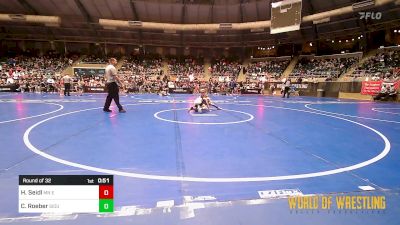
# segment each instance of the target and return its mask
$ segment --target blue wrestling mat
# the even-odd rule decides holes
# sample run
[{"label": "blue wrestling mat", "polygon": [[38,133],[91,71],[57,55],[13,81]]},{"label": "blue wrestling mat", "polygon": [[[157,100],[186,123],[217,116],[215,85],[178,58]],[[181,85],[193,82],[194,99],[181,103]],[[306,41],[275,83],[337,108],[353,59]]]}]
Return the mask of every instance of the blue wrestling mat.
[{"label": "blue wrestling mat", "polygon": [[[64,97],[50,94],[27,94],[1,93],[0,98],[0,200],[0,223],[29,224],[35,221],[51,224],[114,224],[118,223],[141,224],[312,224],[399,224],[400,152],[400,104],[390,103],[342,100],[325,98],[295,97],[287,99],[264,96],[210,96],[214,103],[223,109],[200,114],[187,111],[196,95],[178,95],[163,97],[156,95],[133,95],[121,96],[121,101],[128,113],[119,114],[116,107],[110,114],[102,112],[105,94]],[[45,215],[18,214],[18,178],[19,174],[57,174],[61,175],[114,174],[115,191],[114,198],[117,214],[113,216],[99,215],[62,215],[59,219],[46,222]],[[286,197],[291,193],[306,195],[386,195],[386,210],[356,212],[294,211],[289,209]],[[160,203],[174,200],[170,208],[157,207]],[[237,218],[247,216],[248,220],[239,222]],[[206,218],[216,218],[212,222]]]}]

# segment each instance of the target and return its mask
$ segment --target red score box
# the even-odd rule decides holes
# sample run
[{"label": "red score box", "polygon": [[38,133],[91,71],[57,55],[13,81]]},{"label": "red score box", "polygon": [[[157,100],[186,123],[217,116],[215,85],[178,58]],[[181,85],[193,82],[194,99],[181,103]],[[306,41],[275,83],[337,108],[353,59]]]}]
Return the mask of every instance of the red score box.
[{"label": "red score box", "polygon": [[113,199],[113,186],[111,185],[100,185],[99,188],[99,199]]}]

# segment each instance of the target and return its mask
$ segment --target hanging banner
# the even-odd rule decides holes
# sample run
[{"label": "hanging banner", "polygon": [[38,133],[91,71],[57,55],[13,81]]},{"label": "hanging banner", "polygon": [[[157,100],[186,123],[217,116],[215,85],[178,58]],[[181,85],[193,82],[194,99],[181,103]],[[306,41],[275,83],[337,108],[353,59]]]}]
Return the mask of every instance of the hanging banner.
[{"label": "hanging banner", "polygon": [[366,95],[375,95],[380,92],[382,83],[384,82],[380,81],[363,81],[362,84],[361,90],[361,94]]},{"label": "hanging banner", "polygon": [[19,87],[16,85],[0,85],[0,92],[15,92],[18,90],[15,90]]},{"label": "hanging banner", "polygon": [[87,93],[103,93],[107,92],[106,88],[104,86],[100,86],[96,87],[85,86],[84,88],[84,92]]},{"label": "hanging banner", "polygon": [[244,88],[246,89],[242,89],[241,92],[243,94],[261,94],[261,89],[259,88]]},{"label": "hanging banner", "polygon": [[389,86],[394,84],[395,90],[398,90],[400,85],[400,81],[394,82],[373,81],[372,81],[363,81],[362,83],[361,94],[366,95],[374,95],[378,94],[381,90],[381,87],[384,85]]},{"label": "hanging banner", "polygon": [[169,88],[169,93],[174,94],[191,94],[193,92],[191,88]]}]

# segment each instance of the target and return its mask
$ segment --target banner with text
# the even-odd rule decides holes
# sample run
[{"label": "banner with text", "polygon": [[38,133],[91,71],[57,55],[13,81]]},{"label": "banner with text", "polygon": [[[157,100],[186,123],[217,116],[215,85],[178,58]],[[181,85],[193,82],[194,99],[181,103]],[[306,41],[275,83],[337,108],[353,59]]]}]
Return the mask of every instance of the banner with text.
[{"label": "banner with text", "polygon": [[87,93],[102,93],[107,92],[106,88],[103,86],[95,87],[85,86],[84,88],[84,92]]},{"label": "banner with text", "polygon": [[362,84],[361,90],[361,94],[366,95],[375,95],[380,92],[382,83],[384,82],[380,81],[363,81]]},{"label": "banner with text", "polygon": [[366,95],[375,95],[379,93],[381,89],[382,85],[394,85],[395,89],[397,90],[399,89],[400,81],[394,82],[373,81],[372,81],[363,81],[362,83],[361,94]]},{"label": "banner with text", "polygon": [[15,89],[19,88],[15,85],[1,85],[0,88],[0,92],[16,92],[17,90]]},{"label": "banner with text", "polygon": [[190,88],[169,88],[169,93],[174,94],[190,94],[192,93],[192,89]]},{"label": "banner with text", "polygon": [[242,89],[241,93],[244,94],[259,94],[261,93],[261,89],[259,88],[250,88],[246,89]]}]

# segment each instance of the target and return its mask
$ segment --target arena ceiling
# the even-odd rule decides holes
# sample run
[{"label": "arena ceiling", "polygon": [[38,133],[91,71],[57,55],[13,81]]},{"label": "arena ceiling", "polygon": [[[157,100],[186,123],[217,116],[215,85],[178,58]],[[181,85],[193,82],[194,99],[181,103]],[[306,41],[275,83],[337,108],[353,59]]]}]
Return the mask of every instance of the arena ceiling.
[{"label": "arena ceiling", "polygon": [[[315,25],[311,22],[302,23],[300,31],[271,35],[269,29],[254,31],[247,30],[227,31],[220,31],[211,34],[200,31],[186,31],[168,32],[161,30],[151,30],[123,28],[105,28],[99,24],[99,19],[107,19],[185,24],[220,23],[238,23],[271,20],[270,7],[272,0],[0,0],[0,13],[9,14],[44,15],[61,17],[61,23],[58,27],[46,26],[39,24],[8,22],[0,22],[1,38],[11,39],[44,40],[108,43],[121,43],[143,45],[149,45],[207,47],[258,46],[290,42],[298,42],[360,34],[365,32],[399,26],[400,22],[400,5],[392,3],[373,9],[373,11],[382,13],[382,20],[360,20],[357,12],[331,18],[329,22]],[[352,5],[356,0],[303,0],[302,16],[310,15]]]}]

